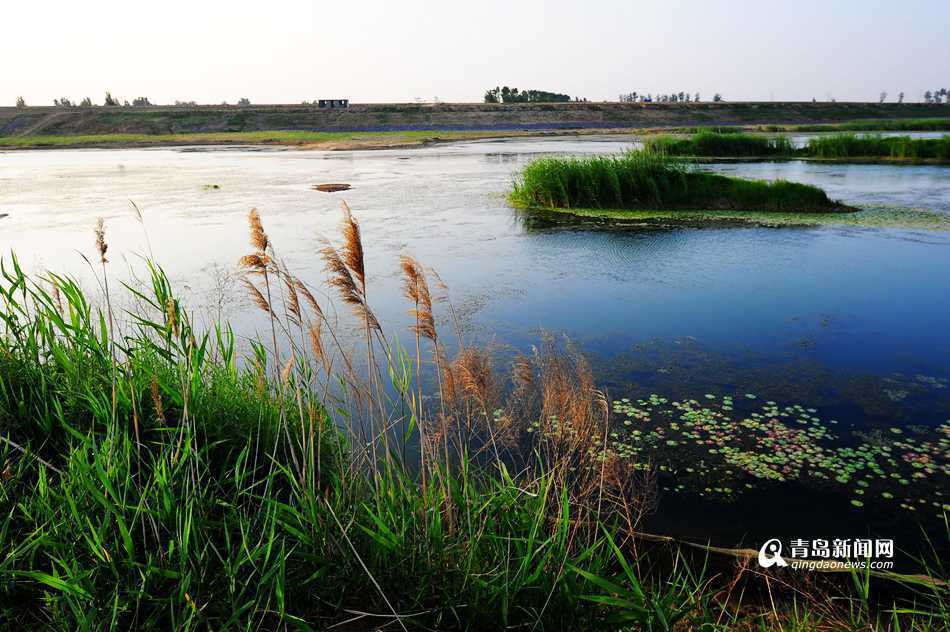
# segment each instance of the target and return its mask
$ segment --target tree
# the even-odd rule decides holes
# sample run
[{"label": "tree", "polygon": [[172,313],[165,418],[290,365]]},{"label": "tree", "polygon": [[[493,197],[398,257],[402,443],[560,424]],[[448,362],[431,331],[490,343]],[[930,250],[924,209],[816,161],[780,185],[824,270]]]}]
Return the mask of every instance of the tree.
[{"label": "tree", "polygon": [[60,107],[67,107],[65,108],[73,107],[73,104],[69,98],[64,97],[59,99],[54,99],[54,105]]},{"label": "tree", "polygon": [[904,97],[905,96],[903,91],[901,91],[898,95],[898,103],[901,104],[903,103]]},{"label": "tree", "polygon": [[931,103],[933,102],[933,98],[932,94],[930,90],[927,90],[924,94],[924,101],[927,103]]},{"label": "tree", "polygon": [[498,103],[498,98],[494,89],[490,89],[485,92],[484,97],[484,103]]},{"label": "tree", "polygon": [[132,105],[135,107],[146,107],[152,105],[147,97],[138,97],[133,100]]},{"label": "tree", "polygon": [[882,91],[879,96],[879,103],[884,103],[888,95],[887,91]]},{"label": "tree", "polygon": [[18,108],[22,108],[26,107],[26,103],[24,97],[20,96],[19,95],[16,99],[16,107]]},{"label": "tree", "polygon": [[713,101],[716,102],[720,102],[723,100],[721,94],[717,93],[716,93],[713,98]]},{"label": "tree", "polygon": [[250,100],[245,97],[243,97],[238,100],[237,105],[240,106],[250,106],[251,104]]},{"label": "tree", "polygon": [[118,99],[114,98],[110,91],[106,90],[105,97],[103,105],[105,106],[114,107],[121,105]]},{"label": "tree", "polygon": [[84,97],[80,103],[81,108],[82,107],[91,107],[94,105],[93,104],[90,97]]},{"label": "tree", "polygon": [[700,94],[698,91],[695,95],[694,100],[696,102],[700,102]]}]

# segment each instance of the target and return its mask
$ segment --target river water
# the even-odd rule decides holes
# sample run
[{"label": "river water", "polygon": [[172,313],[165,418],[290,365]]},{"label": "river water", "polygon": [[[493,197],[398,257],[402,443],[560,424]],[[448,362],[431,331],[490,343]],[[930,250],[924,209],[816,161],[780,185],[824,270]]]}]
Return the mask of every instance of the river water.
[{"label": "river water", "polygon": [[[661,465],[659,510],[647,523],[658,531],[756,546],[765,537],[889,536],[911,550],[920,540],[920,527],[940,533],[948,470],[946,425],[950,419],[950,234],[847,227],[612,230],[580,226],[547,228],[525,220],[507,205],[505,195],[519,168],[536,155],[614,153],[636,145],[633,137],[591,137],[466,142],[406,150],[324,152],[266,148],[192,148],[0,152],[0,251],[15,251],[27,269],[74,273],[93,286],[80,252],[92,256],[94,219],[105,217],[113,275],[128,276],[123,267],[141,271],[139,256],[152,251],[199,315],[230,317],[240,335],[251,336],[264,324],[243,298],[233,276],[238,258],[247,252],[246,212],[256,206],[281,258],[302,278],[317,285],[322,281],[321,239],[338,240],[339,204],[345,198],[362,225],[372,306],[387,330],[403,332],[410,322],[400,288],[398,256],[408,252],[438,271],[448,285],[468,339],[528,352],[543,330],[569,336],[591,357],[599,382],[618,403],[618,419],[637,418],[626,407],[652,410],[649,424],[678,425],[650,395],[667,401],[693,399],[728,417],[802,424],[802,434],[779,440],[757,427],[758,457],[747,436],[656,431],[647,426],[637,435],[618,422],[618,441]],[[851,205],[883,204],[950,212],[950,167],[931,166],[846,165],[778,162],[712,164],[703,167],[740,176],[808,182]],[[809,467],[825,472],[849,469],[848,481],[812,485]],[[353,190],[332,195],[311,190],[312,184],[348,182]],[[821,466],[799,462],[817,441],[826,449]],[[782,481],[748,475],[764,464],[781,473]],[[692,440],[691,453],[692,473],[678,456]],[[129,206],[130,199],[142,210],[148,237]],[[673,455],[659,449],[671,441]]]}]

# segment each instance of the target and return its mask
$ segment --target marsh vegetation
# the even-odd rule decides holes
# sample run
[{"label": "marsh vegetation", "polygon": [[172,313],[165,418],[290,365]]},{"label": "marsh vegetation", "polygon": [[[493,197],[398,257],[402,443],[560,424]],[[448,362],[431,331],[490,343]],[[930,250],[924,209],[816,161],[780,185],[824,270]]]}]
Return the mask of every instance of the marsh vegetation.
[{"label": "marsh vegetation", "polygon": [[691,135],[664,135],[649,136],[644,139],[644,147],[648,152],[673,156],[715,158],[751,158],[774,159],[792,158],[840,161],[885,160],[904,162],[950,162],[950,135],[939,138],[913,138],[909,136],[884,136],[877,134],[838,133],[811,137],[803,147],[795,147],[787,136],[772,136],[746,133],[733,130],[701,131]]},{"label": "marsh vegetation", "polygon": [[[725,450],[732,398],[707,396],[710,403],[612,400],[597,388],[585,357],[552,339],[502,368],[488,350],[462,341],[451,358],[434,312],[456,313],[441,277],[409,256],[399,261],[415,349],[391,344],[369,301],[365,248],[356,218],[345,208],[340,245],[327,244],[321,253],[329,286],[351,312],[359,343],[350,348],[322,295],[285,265],[256,211],[249,214],[250,248],[240,262],[247,291],[267,326],[242,358],[226,322],[201,330],[159,265],[147,261],[145,279],[121,284],[115,279],[104,225],[97,226],[95,269],[102,300],[87,296],[74,278],[53,274],[30,276],[13,256],[3,262],[0,404],[3,513],[0,517],[0,617],[18,626],[63,628],[327,627],[335,623],[371,627],[594,629],[752,628],[786,622],[802,628],[888,625],[923,630],[947,624],[946,590],[938,583],[889,577],[912,588],[900,596],[878,597],[871,573],[845,575],[843,580],[780,578],[794,589],[795,599],[779,600],[744,563],[716,572],[705,557],[637,544],[641,518],[655,508],[655,470],[636,439],[615,437],[613,415],[622,419],[620,430],[677,406],[692,425],[682,435],[709,433]],[[774,440],[789,450],[823,440],[813,411],[766,402],[761,413],[770,417],[789,410],[807,424]],[[748,459],[738,454],[738,463],[756,474],[801,465]],[[764,432],[769,421],[753,415],[746,419]],[[122,297],[132,298],[128,311],[116,308]],[[833,469],[838,457],[817,453]]]},{"label": "marsh vegetation", "polygon": [[522,208],[564,209],[693,210],[711,210],[814,213],[846,212],[849,208],[828,198],[824,191],[814,186],[784,181],[748,180],[699,171],[687,163],[664,154],[647,150],[628,152],[619,156],[580,158],[541,158],[527,164],[514,184],[510,201]]}]

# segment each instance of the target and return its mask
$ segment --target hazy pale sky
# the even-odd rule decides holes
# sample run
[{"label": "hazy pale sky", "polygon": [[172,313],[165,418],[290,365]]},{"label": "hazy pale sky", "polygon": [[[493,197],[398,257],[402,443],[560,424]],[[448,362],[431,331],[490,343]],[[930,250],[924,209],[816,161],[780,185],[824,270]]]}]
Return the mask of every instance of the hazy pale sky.
[{"label": "hazy pale sky", "polygon": [[20,94],[31,104],[43,105],[62,95],[77,101],[87,95],[99,104],[107,88],[123,100],[145,95],[158,104],[187,99],[215,103],[247,97],[254,103],[292,103],[320,98],[347,97],[356,102],[431,100],[478,101],[486,88],[499,85],[563,92],[595,100],[616,99],[620,92],[700,92],[705,100],[718,91],[728,100],[876,100],[881,91],[919,101],[924,90],[950,86],[950,0],[664,0],[481,0],[458,2],[451,0],[214,1],[188,0],[136,3],[125,0],[91,0],[87,2],[7,2],[0,12],[4,25],[0,39],[0,104],[11,105]]}]

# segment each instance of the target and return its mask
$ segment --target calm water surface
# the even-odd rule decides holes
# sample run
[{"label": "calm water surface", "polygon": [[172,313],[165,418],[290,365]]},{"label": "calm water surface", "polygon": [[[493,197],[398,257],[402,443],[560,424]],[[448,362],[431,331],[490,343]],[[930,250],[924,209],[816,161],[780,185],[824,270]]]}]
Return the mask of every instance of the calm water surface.
[{"label": "calm water surface", "polygon": [[[646,398],[653,392],[669,399],[735,396],[734,414],[750,414],[767,401],[815,408],[824,425],[832,418],[841,445],[888,437],[892,427],[919,442],[938,441],[934,430],[950,418],[950,235],[850,228],[607,230],[580,227],[538,228],[507,207],[504,197],[518,168],[537,154],[612,153],[636,145],[630,136],[472,142],[401,151],[323,152],[249,148],[37,151],[0,153],[0,250],[14,250],[29,269],[73,272],[92,283],[79,252],[92,256],[94,218],[105,217],[114,272],[127,265],[141,271],[138,257],[150,248],[128,202],[141,207],[153,252],[199,313],[230,316],[241,334],[252,335],[262,325],[232,280],[236,260],[247,251],[246,212],[256,206],[281,257],[305,280],[321,282],[321,237],[338,238],[339,202],[345,198],[361,222],[368,256],[369,298],[380,318],[391,331],[404,331],[409,322],[398,276],[398,255],[409,252],[437,270],[449,285],[469,337],[528,351],[543,330],[570,335],[591,357],[600,380],[613,398]],[[854,491],[847,485],[816,488],[801,481],[756,485],[741,493],[703,492],[704,481],[680,475],[674,459],[661,482],[660,512],[650,520],[656,530],[754,544],[765,537],[859,537],[871,531],[913,548],[922,526],[934,529],[946,498],[946,444],[933,444],[937,471],[898,487],[891,504],[865,495],[863,508],[853,507]],[[704,168],[747,177],[780,178],[816,184],[846,203],[922,207],[950,213],[950,168],[927,166],[835,165],[787,162],[708,165]],[[347,181],[354,189],[340,195],[314,192],[312,184]],[[698,475],[717,479],[720,471],[712,466]],[[872,480],[871,493],[883,494],[882,482]],[[677,490],[680,479],[690,481],[689,490]]]}]

